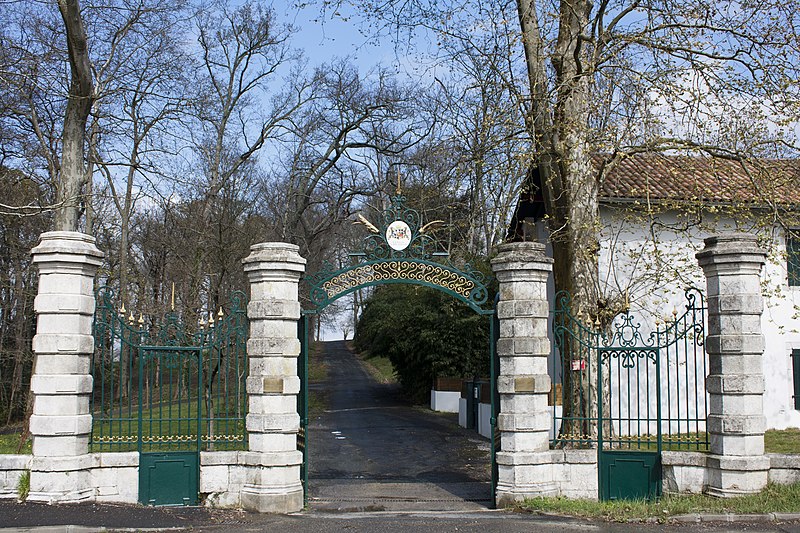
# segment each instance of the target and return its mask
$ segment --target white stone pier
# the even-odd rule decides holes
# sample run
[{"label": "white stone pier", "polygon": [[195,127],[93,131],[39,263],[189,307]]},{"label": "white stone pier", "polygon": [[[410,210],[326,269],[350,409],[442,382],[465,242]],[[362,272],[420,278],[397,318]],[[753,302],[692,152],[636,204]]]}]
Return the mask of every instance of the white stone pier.
[{"label": "white stone pier", "polygon": [[500,327],[497,351],[500,361],[500,370],[497,385],[501,403],[498,425],[501,435],[501,446],[497,456],[499,474],[497,490],[497,506],[507,506],[528,497],[555,495],[557,490],[549,445],[550,412],[547,400],[551,385],[547,362],[551,347],[548,332],[549,303],[547,297],[547,281],[552,269],[552,260],[544,255],[544,244],[530,242],[501,244],[498,256],[492,260],[492,267],[499,282],[500,299],[497,308]]},{"label": "white stone pier", "polygon": [[33,343],[35,358],[31,387],[34,402],[30,425],[33,442],[29,500],[52,503],[73,502],[93,499],[95,495],[90,473],[89,441],[92,423],[89,407],[92,384],[90,367],[94,344],[92,333],[93,314],[95,309],[94,278],[103,256],[91,236],[76,232],[59,232],[42,233],[40,244],[32,250],[33,260],[39,271],[39,285],[35,305],[37,328]]},{"label": "white stone pier", "polygon": [[708,477],[707,493],[722,497],[729,497],[758,492],[766,486],[770,463],[764,452],[764,434],[766,422],[763,412],[764,381],[762,363],[764,343],[761,327],[761,315],[763,310],[760,277],[766,254],[758,245],[755,236],[741,233],[727,233],[705,239],[705,249],[696,256],[707,277],[708,326],[706,344],[710,367],[705,386],[710,398],[707,424],[710,440],[710,454],[707,459]]},{"label": "white stone pier", "polygon": [[251,294],[248,310],[250,333],[247,348],[249,363],[249,376],[247,380],[248,412],[246,424],[249,442],[249,451],[240,453],[245,469],[245,482],[242,488],[241,501],[243,509],[259,512],[288,513],[300,511],[304,506],[303,489],[300,478],[301,452],[297,450],[297,434],[299,430],[299,416],[297,412],[297,397],[300,387],[297,369],[300,346],[297,333],[297,325],[300,314],[298,286],[306,261],[299,255],[297,246],[284,243],[264,243],[251,246],[251,253],[243,262],[251,284]]}]

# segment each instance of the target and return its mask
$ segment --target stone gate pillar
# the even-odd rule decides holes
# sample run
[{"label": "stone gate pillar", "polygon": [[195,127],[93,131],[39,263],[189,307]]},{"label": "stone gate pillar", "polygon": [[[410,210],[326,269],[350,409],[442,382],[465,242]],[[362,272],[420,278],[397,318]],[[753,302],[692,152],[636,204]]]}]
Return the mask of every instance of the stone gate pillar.
[{"label": "stone gate pillar", "polygon": [[499,473],[497,492],[497,502],[499,506],[509,505],[524,498],[557,494],[557,487],[553,478],[552,455],[549,450],[550,413],[547,400],[551,385],[547,364],[551,348],[548,332],[549,303],[547,297],[547,282],[554,261],[544,255],[544,244],[530,242],[501,244],[498,256],[492,260],[492,267],[499,282],[500,297],[497,308],[500,327],[497,351],[500,361],[500,369],[497,386],[500,397],[500,413],[498,419],[498,428],[501,433],[501,445],[497,457]]},{"label": "stone gate pillar", "polygon": [[710,454],[706,460],[709,472],[708,493],[725,498],[759,491],[767,485],[769,461],[764,454],[764,440],[765,422],[762,399],[764,388],[762,357],[764,350],[764,340],[761,329],[761,316],[763,308],[760,281],[760,273],[767,254],[758,246],[755,236],[741,233],[726,233],[705,239],[705,249],[696,255],[707,279],[708,333],[706,340],[706,349],[709,359],[709,374],[706,379],[706,388],[710,399],[707,424],[710,440]]},{"label": "stone gate pillar", "polygon": [[300,473],[302,454],[297,449],[297,434],[299,430],[299,416],[297,412],[297,396],[300,386],[297,368],[300,351],[297,328],[300,311],[298,296],[298,286],[306,261],[299,255],[297,246],[285,243],[263,243],[252,246],[250,255],[243,261],[250,283],[250,300],[248,307],[250,334],[247,346],[249,365],[249,376],[247,380],[248,412],[246,423],[250,450],[241,454],[246,474],[241,496],[242,508],[259,512],[282,513],[297,512],[303,508],[304,502]]},{"label": "stone gate pillar", "polygon": [[92,424],[89,403],[92,387],[90,367],[94,346],[92,324],[95,307],[94,278],[103,256],[91,236],[77,232],[57,231],[42,234],[39,245],[31,251],[39,272],[39,284],[34,306],[37,314],[37,329],[32,343],[35,359],[31,384],[33,399],[33,412],[30,419],[30,429],[33,441],[29,500],[53,503],[88,500],[94,497],[90,472],[89,440]]}]

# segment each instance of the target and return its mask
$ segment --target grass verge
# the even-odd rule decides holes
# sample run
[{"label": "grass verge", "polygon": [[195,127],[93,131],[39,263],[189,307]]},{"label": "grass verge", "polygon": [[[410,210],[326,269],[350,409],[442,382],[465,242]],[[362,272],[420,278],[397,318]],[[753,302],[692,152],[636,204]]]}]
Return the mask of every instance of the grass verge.
[{"label": "grass verge", "polygon": [[320,342],[312,342],[308,354],[308,379],[309,383],[318,383],[326,380],[328,376],[328,365],[322,361],[320,355],[322,350],[322,346]]},{"label": "grass verge", "polygon": [[[308,383],[311,385],[323,382],[328,378],[329,369],[327,364],[321,359],[322,343],[318,342],[312,342],[308,354]],[[310,417],[319,416],[327,407],[328,401],[325,391],[315,389],[308,391],[308,408]]]},{"label": "grass verge", "polygon": [[800,483],[789,485],[780,485],[770,484],[759,494],[726,499],[702,495],[666,495],[657,501],[612,501],[602,502],[591,500],[571,500],[564,498],[539,498],[527,500],[520,505],[521,510],[529,512],[544,512],[591,518],[598,518],[617,522],[640,521],[667,521],[671,516],[695,513],[705,513],[720,514],[725,513],[748,514],[757,514],[775,512],[800,512]]},{"label": "grass verge", "polygon": [[783,430],[767,430],[764,439],[765,453],[790,454],[800,454],[800,428],[790,428]]},{"label": "grass verge", "polygon": [[368,371],[377,382],[384,384],[396,383],[397,381],[392,363],[387,356],[367,356],[364,354],[358,354],[359,357]]}]

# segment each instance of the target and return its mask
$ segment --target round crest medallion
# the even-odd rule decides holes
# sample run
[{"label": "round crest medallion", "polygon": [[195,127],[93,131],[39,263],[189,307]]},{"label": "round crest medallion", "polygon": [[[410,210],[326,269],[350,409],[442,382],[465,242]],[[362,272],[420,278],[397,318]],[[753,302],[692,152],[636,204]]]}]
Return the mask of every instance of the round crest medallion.
[{"label": "round crest medallion", "polygon": [[385,236],[387,244],[393,249],[397,251],[401,251],[408,247],[411,241],[411,230],[408,224],[400,220],[396,220],[387,227]]}]

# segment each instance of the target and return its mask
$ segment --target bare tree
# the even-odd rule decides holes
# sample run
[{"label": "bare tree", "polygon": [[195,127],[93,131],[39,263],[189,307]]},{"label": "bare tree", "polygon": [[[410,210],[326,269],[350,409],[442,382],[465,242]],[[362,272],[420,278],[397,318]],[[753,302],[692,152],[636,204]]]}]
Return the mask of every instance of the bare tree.
[{"label": "bare tree", "polygon": [[[198,250],[193,265],[187,265],[189,276],[188,298],[193,308],[200,307],[203,281],[203,231],[212,221],[216,200],[225,187],[238,175],[245,173],[266,143],[280,135],[284,126],[308,99],[307,83],[299,67],[300,55],[289,45],[292,28],[279,22],[273,9],[256,2],[247,2],[235,7],[229,2],[220,0],[198,9],[195,20],[201,57],[195,75],[200,90],[193,109],[195,125],[192,142],[198,161],[195,171],[196,181],[184,185],[189,197],[196,198],[200,221],[195,227],[196,233],[193,240]],[[210,295],[209,300],[217,300],[220,295]]]},{"label": "bare tree", "polygon": [[158,197],[164,187],[154,183],[161,177],[172,178],[165,173],[170,167],[166,159],[174,158],[183,147],[183,143],[174,141],[180,137],[190,97],[185,90],[187,83],[187,68],[192,61],[182,48],[187,16],[184,3],[147,0],[129,7],[125,6],[110,10],[96,9],[97,20],[93,21],[94,34],[103,45],[94,47],[97,98],[93,107],[89,141],[91,164],[105,177],[106,187],[96,193],[107,192],[118,213],[119,233],[117,270],[121,300],[130,302],[128,292],[130,241],[130,228],[136,201],[145,194]]},{"label": "bare tree", "polygon": [[376,154],[396,158],[427,133],[425,122],[419,119],[413,108],[415,100],[412,90],[397,83],[389,73],[381,68],[364,76],[344,59],[317,69],[312,87],[314,97],[292,123],[292,127],[282,139],[282,159],[287,172],[277,169],[273,174],[275,182],[284,193],[278,195],[282,207],[274,214],[280,221],[278,233],[282,239],[298,243],[305,250],[314,251],[313,242],[349,216],[352,202],[356,199],[374,194],[375,186],[370,177]]},{"label": "bare tree", "polygon": [[[364,11],[380,31],[390,29],[402,39],[421,34],[435,37],[438,46],[423,49],[437,59],[436,65],[462,61],[465,54],[480,49],[479,43],[508,34],[513,46],[494,51],[484,46],[500,81],[506,84],[522,109],[530,146],[527,188],[542,190],[554,248],[556,286],[571,293],[579,310],[601,320],[621,304],[621,295],[599,295],[597,265],[598,239],[598,191],[606,169],[618,157],[645,150],[693,149],[698,153],[741,160],[756,155],[797,153],[796,133],[781,125],[798,119],[793,104],[798,74],[796,25],[774,23],[793,20],[796,3],[770,2],[728,8],[712,2],[590,2],[586,0],[564,0],[551,4],[529,0],[502,0],[430,3],[414,1],[391,1]],[[775,125],[771,132],[752,127],[755,108]],[[590,158],[598,151],[609,154],[607,164],[599,173]],[[325,2],[331,12],[349,1]]]},{"label": "bare tree", "polygon": [[81,14],[78,0],[59,0],[58,4],[66,32],[68,54],[71,76],[63,127],[60,177],[56,189],[56,202],[61,205],[56,211],[54,222],[56,230],[77,231],[79,227],[80,200],[91,176],[87,169],[85,156],[86,126],[94,98],[93,84],[88,39]]}]

